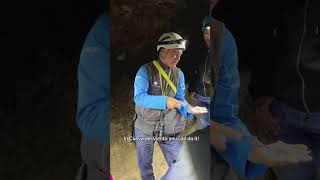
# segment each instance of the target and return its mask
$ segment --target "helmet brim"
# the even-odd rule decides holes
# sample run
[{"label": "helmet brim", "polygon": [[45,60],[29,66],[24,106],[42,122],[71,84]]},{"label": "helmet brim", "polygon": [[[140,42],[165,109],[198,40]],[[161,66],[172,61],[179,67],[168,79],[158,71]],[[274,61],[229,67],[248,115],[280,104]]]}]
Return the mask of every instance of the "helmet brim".
[{"label": "helmet brim", "polygon": [[157,45],[157,51],[161,50],[160,49],[160,48],[171,49],[180,49],[185,50],[186,49],[186,45],[184,44],[167,44],[163,45]]}]

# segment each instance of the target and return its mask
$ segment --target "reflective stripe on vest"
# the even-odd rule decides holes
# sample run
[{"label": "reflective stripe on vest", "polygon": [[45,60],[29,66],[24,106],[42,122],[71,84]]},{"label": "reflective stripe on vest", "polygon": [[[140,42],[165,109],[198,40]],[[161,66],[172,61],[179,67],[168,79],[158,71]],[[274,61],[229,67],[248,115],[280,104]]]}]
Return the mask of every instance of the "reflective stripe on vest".
[{"label": "reflective stripe on vest", "polygon": [[[170,86],[172,89],[175,95],[177,93],[177,89],[173,82],[171,81],[169,77],[164,70],[163,70],[158,61],[155,60],[151,63],[153,63],[161,75],[165,78],[167,82]],[[160,78],[161,80],[161,77]]]}]

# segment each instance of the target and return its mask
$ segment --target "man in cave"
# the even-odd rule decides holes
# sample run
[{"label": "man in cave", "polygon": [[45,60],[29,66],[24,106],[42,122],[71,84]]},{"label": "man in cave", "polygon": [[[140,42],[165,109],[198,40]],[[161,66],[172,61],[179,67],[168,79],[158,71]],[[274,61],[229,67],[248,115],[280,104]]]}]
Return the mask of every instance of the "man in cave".
[{"label": "man in cave", "polygon": [[207,109],[202,107],[193,107],[189,105],[185,99],[185,85],[184,74],[180,69],[176,67],[186,47],[186,41],[178,34],[173,32],[169,32],[161,35],[158,40],[157,45],[157,51],[159,55],[158,59],[141,66],[135,77],[134,86],[135,117],[133,124],[133,130],[138,162],[142,180],[155,180],[152,164],[153,158],[154,142],[157,141],[163,153],[169,167],[174,163],[180,148],[180,142],[178,138],[180,134],[185,128],[186,118],[190,118],[195,114],[207,113]]}]

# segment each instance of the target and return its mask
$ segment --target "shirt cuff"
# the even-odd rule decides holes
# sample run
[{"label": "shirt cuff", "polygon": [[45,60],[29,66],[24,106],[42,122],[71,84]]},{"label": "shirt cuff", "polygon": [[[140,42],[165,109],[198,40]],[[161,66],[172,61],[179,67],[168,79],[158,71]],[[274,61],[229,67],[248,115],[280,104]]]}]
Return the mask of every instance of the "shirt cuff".
[{"label": "shirt cuff", "polygon": [[193,118],[193,114],[189,113],[188,111],[190,107],[190,105],[182,105],[179,109],[178,107],[178,111],[185,117],[189,119],[192,119]]}]

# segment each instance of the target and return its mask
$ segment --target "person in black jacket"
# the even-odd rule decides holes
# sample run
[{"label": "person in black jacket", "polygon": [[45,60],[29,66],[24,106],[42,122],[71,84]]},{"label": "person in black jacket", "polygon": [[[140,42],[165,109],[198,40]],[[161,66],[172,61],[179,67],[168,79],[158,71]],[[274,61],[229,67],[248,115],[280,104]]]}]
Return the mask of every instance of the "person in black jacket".
[{"label": "person in black jacket", "polygon": [[[203,20],[202,27],[204,42],[200,52],[198,52],[199,56],[198,55],[199,58],[197,63],[193,71],[193,76],[191,81],[190,82],[189,89],[191,99],[199,106],[201,106],[205,107],[209,110],[210,102],[210,89],[211,71],[213,60],[212,62],[212,57],[209,50],[210,46],[210,16],[206,16]],[[210,125],[209,114],[210,113],[206,113],[206,114],[199,115],[200,123],[200,125],[199,125],[201,129],[206,127]]]}]

